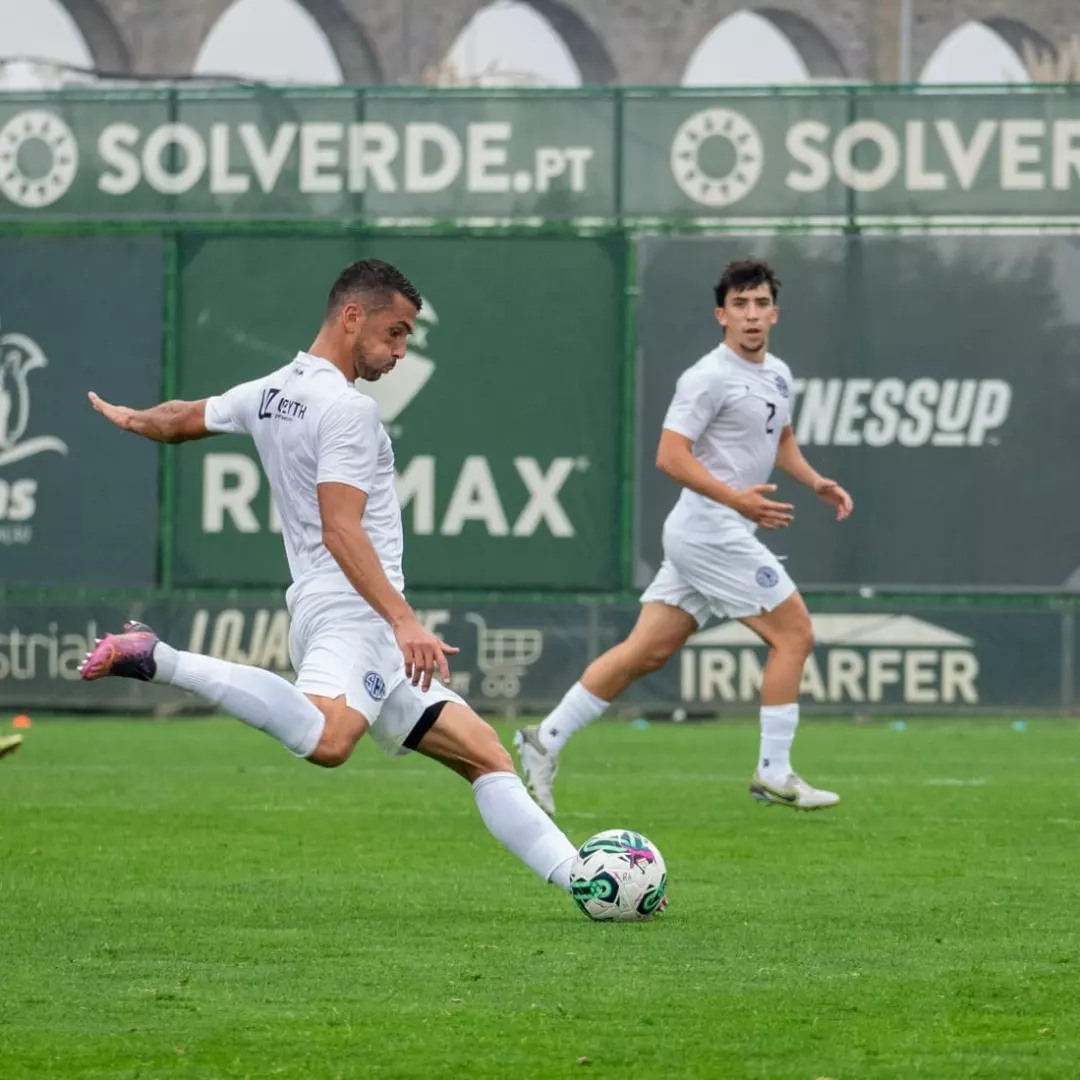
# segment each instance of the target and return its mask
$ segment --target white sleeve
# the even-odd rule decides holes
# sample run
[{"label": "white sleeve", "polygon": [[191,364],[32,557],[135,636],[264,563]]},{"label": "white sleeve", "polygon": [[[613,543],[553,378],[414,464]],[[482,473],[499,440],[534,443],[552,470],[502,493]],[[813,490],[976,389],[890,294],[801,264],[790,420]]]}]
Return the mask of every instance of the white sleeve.
[{"label": "white sleeve", "polygon": [[346,395],[333,403],[321,417],[317,433],[317,472],[316,483],[335,482],[346,484],[370,494],[375,480],[380,442],[378,408],[374,400],[359,393]]},{"label": "white sleeve", "polygon": [[208,431],[224,434],[250,434],[254,420],[258,413],[266,380],[262,378],[237,385],[223,394],[209,398],[205,410],[205,423]]},{"label": "white sleeve", "polygon": [[684,436],[695,443],[718,412],[715,390],[715,377],[699,369],[691,368],[683,373],[677,383],[676,390],[664,419],[663,428]]}]

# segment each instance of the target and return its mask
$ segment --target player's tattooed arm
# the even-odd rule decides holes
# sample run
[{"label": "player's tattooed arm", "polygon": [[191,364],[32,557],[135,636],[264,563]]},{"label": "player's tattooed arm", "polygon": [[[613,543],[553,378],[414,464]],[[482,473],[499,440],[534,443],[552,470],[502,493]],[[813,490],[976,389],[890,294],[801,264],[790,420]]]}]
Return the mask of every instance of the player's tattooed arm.
[{"label": "player's tattooed arm", "polygon": [[91,405],[117,427],[157,442],[166,443],[178,443],[205,437],[214,433],[207,429],[205,421],[206,399],[195,401],[167,401],[147,409],[139,410],[124,406],[119,406],[106,402],[91,390],[88,395]]}]

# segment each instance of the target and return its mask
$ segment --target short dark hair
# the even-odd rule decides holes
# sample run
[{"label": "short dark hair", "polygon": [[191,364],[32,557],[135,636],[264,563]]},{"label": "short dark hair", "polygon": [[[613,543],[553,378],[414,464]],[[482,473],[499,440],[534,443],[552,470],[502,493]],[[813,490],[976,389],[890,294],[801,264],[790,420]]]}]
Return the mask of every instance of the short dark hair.
[{"label": "short dark hair", "polygon": [[370,311],[387,306],[398,292],[411,302],[419,313],[423,302],[419,292],[409,279],[397,268],[382,260],[371,258],[354,262],[341,271],[330,290],[327,305],[327,317],[334,315],[350,297],[360,296]]},{"label": "short dark hair", "polygon": [[774,302],[777,299],[781,283],[768,262],[756,258],[730,261],[724,268],[714,290],[717,307],[723,307],[727,293],[732,291],[737,292],[763,285],[769,286]]}]

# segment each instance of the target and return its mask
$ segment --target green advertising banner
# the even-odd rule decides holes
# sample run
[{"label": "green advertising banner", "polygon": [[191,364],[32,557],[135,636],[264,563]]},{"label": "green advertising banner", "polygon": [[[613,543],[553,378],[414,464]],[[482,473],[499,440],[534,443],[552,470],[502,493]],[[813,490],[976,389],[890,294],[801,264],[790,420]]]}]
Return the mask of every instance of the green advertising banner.
[{"label": "green advertising banner", "polygon": [[204,92],[156,91],[130,95],[5,96],[0,102],[0,160],[9,162],[0,178],[0,218],[217,219],[468,218],[474,217],[558,219],[611,216],[614,204],[614,103],[609,96],[546,95],[542,98],[507,95],[403,94],[342,91],[243,90]]},{"label": "green advertising banner", "polygon": [[38,238],[0,238],[0,584],[8,586],[143,586],[155,583],[157,562],[158,448],[113,428],[89,406],[86,393],[92,389],[108,400],[131,405],[148,405],[159,398],[162,367],[162,244],[157,238]]},{"label": "green advertising banner", "polygon": [[[948,606],[810,601],[816,643],[801,680],[802,710],[829,715],[917,713],[955,715],[982,711],[1077,712],[1073,607],[1058,611],[1021,606],[960,610]],[[280,594],[228,599],[220,595],[139,601],[123,606],[111,599],[6,603],[0,592],[0,709],[95,709],[150,715],[213,709],[205,700],[173,687],[124,679],[80,680],[77,668],[96,638],[130,618],[144,619],[173,647],[292,675],[288,649],[290,622]],[[462,650],[451,662],[451,686],[481,712],[506,715],[549,711],[593,658],[626,635],[640,611],[636,606],[580,603],[471,603],[456,601],[422,604],[416,613],[425,625]],[[677,708],[696,716],[756,715],[767,649],[751,631],[735,622],[709,626],[694,634],[663,669],[636,682],[614,708],[616,712],[670,717]]]},{"label": "green advertising banner", "polygon": [[[1080,507],[1055,493],[1074,491],[1076,463],[1080,458],[1080,247],[1070,235],[646,237],[639,244],[636,585],[645,587],[662,563],[661,525],[679,495],[677,486],[655,468],[656,445],[678,375],[721,341],[709,289],[729,259],[756,257],[771,261],[783,283],[769,349],[792,368],[792,429],[812,466],[851,490],[856,512],[840,526],[812,494],[776,469],[780,497],[796,506],[792,528],[760,535],[768,547],[788,558],[787,569],[803,588],[1080,591]],[[1052,527],[1033,527],[1052,504]],[[1005,317],[1011,311],[1033,311],[1030,320]],[[680,327],[680,340],[673,344],[671,326]]]},{"label": "green advertising banner", "polygon": [[1080,96],[1074,92],[925,94],[862,91],[813,94],[761,94],[727,98],[694,92],[660,95],[646,91],[629,93],[624,106],[622,193],[626,217],[705,218],[716,217],[793,218],[962,215],[991,216],[1076,215],[1080,210]]},{"label": "green advertising banner", "polygon": [[[190,239],[182,248],[179,394],[198,399],[273,370],[310,345],[321,321],[330,284],[343,266],[367,255],[398,264],[416,283],[426,300],[408,355],[392,374],[364,389],[375,396],[394,443],[406,535],[405,575],[411,586],[608,589],[617,585],[620,511],[618,473],[621,332],[622,246],[615,241],[529,238],[417,239]],[[178,449],[175,579],[177,584],[278,585],[288,583],[279,525],[251,441],[228,436]]]},{"label": "green advertising banner", "polygon": [[725,219],[743,217],[773,220],[915,216],[1077,216],[1080,185],[1080,92],[1064,87],[1017,92],[895,91],[855,88],[726,93],[695,90],[513,91],[290,90],[241,88],[5,94],[0,105],[0,220],[414,220]]}]

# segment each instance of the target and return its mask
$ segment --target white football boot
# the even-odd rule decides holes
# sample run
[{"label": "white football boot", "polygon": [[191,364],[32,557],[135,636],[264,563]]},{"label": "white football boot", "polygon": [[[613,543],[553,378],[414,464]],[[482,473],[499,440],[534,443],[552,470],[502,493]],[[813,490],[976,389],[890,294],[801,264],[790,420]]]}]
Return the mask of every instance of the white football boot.
[{"label": "white football boot", "polygon": [[519,729],[514,736],[514,744],[519,757],[527,789],[539,806],[550,816],[555,816],[555,807],[553,792],[553,783],[558,771],[557,759],[544,748],[539,738],[539,725]]},{"label": "white football boot", "polygon": [[0,736],[0,758],[18,750],[21,746],[23,742],[23,736],[15,734],[8,736]]},{"label": "white football boot", "polygon": [[781,784],[765,782],[756,770],[749,787],[750,794],[759,801],[768,805],[784,805],[794,809],[807,811],[829,808],[837,805],[840,801],[840,796],[835,792],[814,788],[794,772],[789,773]]}]

